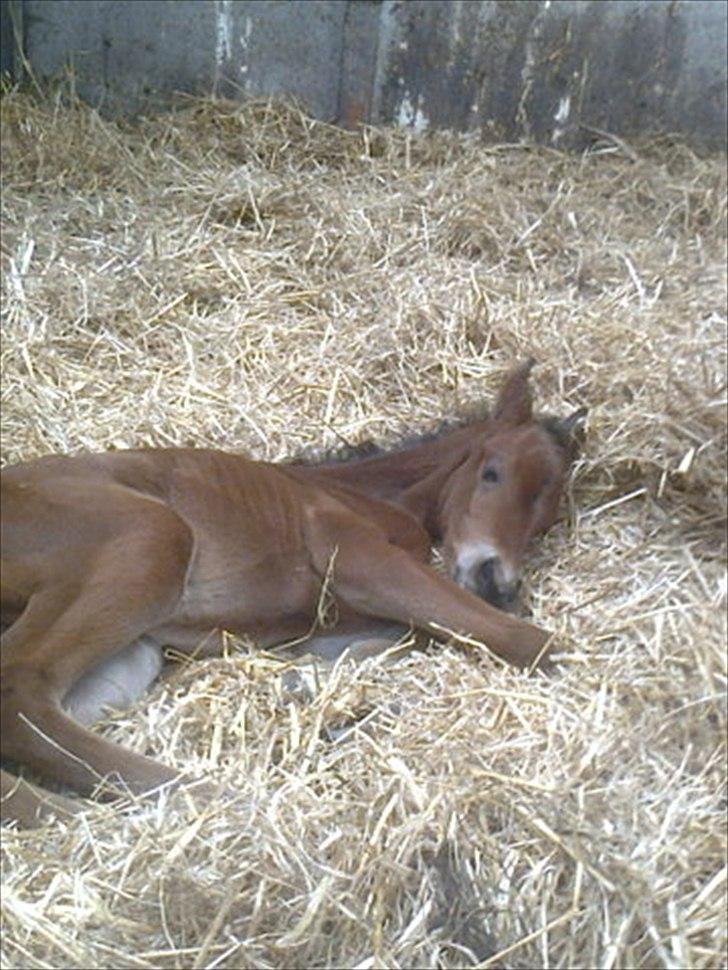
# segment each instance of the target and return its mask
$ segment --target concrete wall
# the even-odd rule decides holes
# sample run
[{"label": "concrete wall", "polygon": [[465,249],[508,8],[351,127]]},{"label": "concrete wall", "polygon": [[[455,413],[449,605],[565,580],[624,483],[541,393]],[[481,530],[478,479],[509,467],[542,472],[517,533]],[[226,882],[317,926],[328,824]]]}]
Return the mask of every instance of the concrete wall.
[{"label": "concrete wall", "polygon": [[73,62],[79,94],[110,111],[148,109],[169,91],[298,96],[318,118],[349,125],[364,121],[399,124],[421,130],[429,127],[480,128],[496,139],[533,139],[576,148],[591,137],[583,125],[626,136],[657,131],[681,132],[700,145],[724,146],[726,138],[726,45],[728,5],[720,0],[388,0],[18,0],[3,0],[21,24],[26,55],[36,75],[49,78]]},{"label": "concrete wall", "polygon": [[5,2],[0,2],[0,72],[3,76],[7,75],[12,76],[15,72],[15,67],[13,26],[10,14],[11,10],[10,4]]},{"label": "concrete wall", "polygon": [[483,127],[499,139],[525,137],[555,143],[579,143],[584,136],[580,123],[625,135],[654,131],[680,131],[699,141],[725,142],[726,132],[726,4],[719,2],[668,3],[659,0],[524,2],[414,2],[382,11],[387,21],[387,48],[378,111],[386,118],[412,119],[413,124],[464,128]]}]

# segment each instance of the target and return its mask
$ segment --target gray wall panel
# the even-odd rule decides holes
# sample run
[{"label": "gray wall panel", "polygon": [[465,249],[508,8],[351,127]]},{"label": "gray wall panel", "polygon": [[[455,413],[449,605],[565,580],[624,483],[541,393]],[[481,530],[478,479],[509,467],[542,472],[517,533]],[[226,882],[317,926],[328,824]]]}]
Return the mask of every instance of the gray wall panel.
[{"label": "gray wall panel", "polygon": [[715,0],[434,0],[90,0],[14,0],[23,12],[26,52],[37,75],[51,77],[72,61],[80,95],[110,110],[137,111],[173,91],[297,96],[317,118],[353,125],[361,121],[392,122],[418,129],[433,127],[480,129],[498,139],[531,138],[566,147],[578,147],[591,137],[583,125],[625,135],[664,131],[682,132],[697,143],[724,145],[726,137],[726,47],[728,4]]}]

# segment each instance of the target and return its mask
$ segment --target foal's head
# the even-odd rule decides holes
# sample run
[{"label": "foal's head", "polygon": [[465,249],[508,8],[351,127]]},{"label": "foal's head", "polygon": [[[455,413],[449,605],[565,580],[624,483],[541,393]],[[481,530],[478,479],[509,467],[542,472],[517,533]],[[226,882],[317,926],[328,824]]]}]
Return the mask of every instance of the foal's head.
[{"label": "foal's head", "polygon": [[449,479],[441,509],[441,529],[445,559],[456,582],[496,606],[507,609],[514,606],[523,557],[531,539],[551,526],[556,518],[566,476],[578,448],[574,433],[587,412],[584,408],[563,419],[537,419],[533,417],[528,377],[534,361],[529,361],[511,373],[500,392],[487,430],[481,438],[473,443],[466,459]]}]

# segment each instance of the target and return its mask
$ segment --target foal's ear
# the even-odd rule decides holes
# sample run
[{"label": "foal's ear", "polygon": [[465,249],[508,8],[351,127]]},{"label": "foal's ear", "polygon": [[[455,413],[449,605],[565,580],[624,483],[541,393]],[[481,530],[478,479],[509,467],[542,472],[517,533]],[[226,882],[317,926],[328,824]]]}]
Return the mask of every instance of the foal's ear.
[{"label": "foal's ear", "polygon": [[529,384],[529,374],[535,363],[534,358],[529,358],[524,362],[517,366],[507,377],[497,397],[492,415],[492,419],[499,422],[515,426],[529,422],[532,418],[532,399]]},{"label": "foal's ear", "polygon": [[571,438],[575,433],[582,430],[588,411],[587,407],[581,407],[565,418],[555,421],[555,427],[558,433]]}]

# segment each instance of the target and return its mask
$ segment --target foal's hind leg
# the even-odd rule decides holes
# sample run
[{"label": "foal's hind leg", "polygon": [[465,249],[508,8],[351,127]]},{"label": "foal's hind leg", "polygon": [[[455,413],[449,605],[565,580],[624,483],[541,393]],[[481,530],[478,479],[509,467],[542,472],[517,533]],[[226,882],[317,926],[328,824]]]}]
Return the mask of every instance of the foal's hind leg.
[{"label": "foal's hind leg", "polygon": [[[24,613],[2,639],[2,754],[79,791],[90,792],[100,780],[110,777],[140,793],[179,778],[178,772],[108,742],[80,726],[61,709],[62,700],[75,683],[89,671],[172,615],[182,592],[191,543],[185,525],[164,510],[153,522],[146,521],[147,530],[123,534],[96,551],[77,590],[63,603],[52,588],[34,593]],[[134,563],[135,573],[129,576],[129,563]]]},{"label": "foal's hind leg", "polygon": [[[148,638],[142,637],[92,671],[84,675],[63,698],[63,708],[75,721],[83,725],[92,725],[109,709],[124,709],[141,695],[141,684],[148,685],[158,675],[161,665],[161,650]],[[69,817],[81,810],[83,803],[75,801],[31,783],[4,770],[0,770],[0,817],[17,820],[22,829],[37,826],[50,816]],[[129,688],[130,677],[139,689]]]}]

